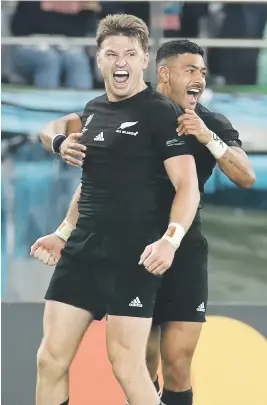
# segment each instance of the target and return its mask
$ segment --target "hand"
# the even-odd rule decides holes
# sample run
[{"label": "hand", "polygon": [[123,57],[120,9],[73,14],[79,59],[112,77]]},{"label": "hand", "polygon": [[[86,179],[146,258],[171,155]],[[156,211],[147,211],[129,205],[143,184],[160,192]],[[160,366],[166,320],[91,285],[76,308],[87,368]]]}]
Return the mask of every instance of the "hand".
[{"label": "hand", "polygon": [[152,244],[147,246],[141,256],[138,264],[142,265],[143,264],[146,269],[150,272],[156,275],[163,274],[172,264],[176,250],[174,246],[168,241],[164,239],[160,239]]},{"label": "hand", "polygon": [[100,13],[102,11],[102,7],[100,3],[101,2],[95,1],[83,1],[82,4],[83,10],[89,10],[94,11]]},{"label": "hand", "polygon": [[212,138],[212,131],[209,130],[206,126],[202,119],[196,114],[194,110],[186,109],[185,110],[185,114],[181,115],[178,119],[178,126],[177,131],[179,136],[184,135],[194,135],[200,143],[205,144],[209,143]]},{"label": "hand", "polygon": [[61,256],[61,249],[65,247],[65,242],[58,237],[58,236],[53,233],[45,236],[38,239],[31,247],[30,255],[34,257],[43,263],[47,265],[52,266],[56,265],[59,260]]},{"label": "hand", "polygon": [[83,160],[85,157],[85,153],[82,153],[86,151],[86,146],[82,145],[83,144],[78,143],[80,138],[83,136],[83,133],[72,133],[64,140],[60,146],[60,155],[65,162],[70,165],[75,167],[79,167],[83,165],[83,161],[76,158],[74,157],[78,156],[82,158]]}]

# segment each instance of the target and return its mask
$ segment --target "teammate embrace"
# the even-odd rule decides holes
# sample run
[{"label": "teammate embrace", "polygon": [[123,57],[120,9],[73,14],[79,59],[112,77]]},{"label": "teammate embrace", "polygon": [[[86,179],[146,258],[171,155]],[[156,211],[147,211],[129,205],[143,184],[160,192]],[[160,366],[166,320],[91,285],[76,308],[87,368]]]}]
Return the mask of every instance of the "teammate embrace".
[{"label": "teammate embrace", "polygon": [[[82,114],[74,113],[51,123],[44,129],[41,138],[45,146],[57,153],[68,163],[75,166],[82,164],[82,180],[73,198],[67,216],[55,233],[38,239],[32,247],[31,254],[48,265],[57,264],[46,295],[44,319],[44,336],[38,352],[38,373],[36,405],[67,405],[69,394],[69,368],[85,332],[93,319],[100,320],[107,314],[107,349],[114,373],[131,405],[158,405],[162,403],[168,405],[192,405],[193,398],[190,380],[190,365],[205,317],[207,298],[207,243],[202,233],[198,207],[205,183],[211,174],[216,162],[229,178],[240,186],[249,187],[255,182],[255,175],[246,155],[242,150],[238,133],[223,115],[210,112],[197,102],[204,91],[206,69],[203,59],[203,50],[192,42],[180,40],[165,43],[157,52],[158,92],[143,82],[143,72],[148,66],[148,28],[142,20],[130,15],[111,15],[100,21],[97,33],[97,61],[105,82],[106,93],[88,103]],[[163,359],[164,390],[160,401],[157,374],[160,353]]]}]

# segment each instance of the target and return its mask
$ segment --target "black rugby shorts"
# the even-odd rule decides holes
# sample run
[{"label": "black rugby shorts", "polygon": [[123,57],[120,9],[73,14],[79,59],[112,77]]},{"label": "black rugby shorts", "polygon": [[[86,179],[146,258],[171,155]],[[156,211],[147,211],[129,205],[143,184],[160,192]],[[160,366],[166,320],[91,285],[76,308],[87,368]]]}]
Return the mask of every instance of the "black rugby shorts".
[{"label": "black rugby shorts", "polygon": [[162,276],[156,276],[150,273],[142,266],[138,265],[139,258],[146,245],[151,243],[157,239],[158,235],[154,232],[146,230],[138,235],[133,234],[127,239],[121,237],[121,232],[105,233],[100,229],[92,225],[84,227],[78,225],[68,240],[65,247],[62,251],[62,256],[56,267],[44,299],[59,301],[91,312],[96,320],[102,319],[106,314],[123,316],[151,318],[153,313],[157,292],[161,284]]}]

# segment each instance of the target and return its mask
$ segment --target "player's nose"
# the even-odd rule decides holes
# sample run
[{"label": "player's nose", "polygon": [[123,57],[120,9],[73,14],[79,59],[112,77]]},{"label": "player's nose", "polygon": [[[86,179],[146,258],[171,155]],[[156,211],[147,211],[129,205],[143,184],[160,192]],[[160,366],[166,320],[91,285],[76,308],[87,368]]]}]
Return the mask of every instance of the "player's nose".
[{"label": "player's nose", "polygon": [[116,62],[116,66],[120,68],[125,67],[125,66],[127,63],[124,57],[119,57]]}]

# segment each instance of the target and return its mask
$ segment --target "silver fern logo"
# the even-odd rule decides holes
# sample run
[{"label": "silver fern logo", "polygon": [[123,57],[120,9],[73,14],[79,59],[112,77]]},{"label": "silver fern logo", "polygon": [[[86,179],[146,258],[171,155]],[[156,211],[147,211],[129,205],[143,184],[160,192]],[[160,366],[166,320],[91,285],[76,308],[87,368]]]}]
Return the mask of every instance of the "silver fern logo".
[{"label": "silver fern logo", "polygon": [[117,129],[122,129],[123,131],[123,129],[131,127],[137,124],[139,122],[137,121],[135,122],[126,122],[122,123],[120,127]]},{"label": "silver fern logo", "polygon": [[83,133],[87,130],[87,126],[89,125],[92,120],[94,116],[94,114],[91,114],[86,120],[85,124],[82,130],[82,134]]},{"label": "silver fern logo", "polygon": [[118,129],[116,131],[117,133],[122,134],[130,135],[135,136],[138,134],[138,130],[137,132],[133,132],[127,131],[124,129],[129,128],[137,124],[139,122],[137,121],[135,122],[126,122],[122,123]]}]

